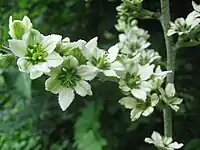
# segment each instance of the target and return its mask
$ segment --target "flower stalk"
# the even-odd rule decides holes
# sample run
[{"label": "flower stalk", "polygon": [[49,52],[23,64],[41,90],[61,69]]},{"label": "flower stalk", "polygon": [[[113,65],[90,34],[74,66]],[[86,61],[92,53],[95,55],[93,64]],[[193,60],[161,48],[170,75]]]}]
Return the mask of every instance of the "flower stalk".
[{"label": "flower stalk", "polygon": [[[174,77],[175,67],[175,63],[176,53],[174,48],[173,47],[173,40],[171,36],[167,36],[167,32],[169,28],[170,16],[169,0],[160,0],[161,4],[161,14],[160,21],[163,29],[165,41],[167,54],[167,70],[171,70],[172,72],[167,75],[167,83],[174,83]],[[166,137],[172,137],[172,113],[170,108],[168,107],[163,110],[164,124],[164,132]]]}]

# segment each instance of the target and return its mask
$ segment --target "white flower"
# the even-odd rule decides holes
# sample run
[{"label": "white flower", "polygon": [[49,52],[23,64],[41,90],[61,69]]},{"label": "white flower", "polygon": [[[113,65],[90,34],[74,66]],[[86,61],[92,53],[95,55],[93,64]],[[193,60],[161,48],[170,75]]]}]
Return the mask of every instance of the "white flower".
[{"label": "white flower", "polygon": [[58,102],[62,110],[65,111],[69,106],[72,102],[75,96],[74,91],[79,95],[83,97],[87,95],[92,95],[91,87],[89,83],[86,81],[92,81],[90,80],[94,79],[97,74],[97,72],[96,68],[91,66],[85,65],[79,65],[78,61],[75,57],[71,56],[67,56],[64,61],[62,65],[52,70],[50,78],[47,79],[45,83],[45,87],[47,91],[50,91],[55,94],[59,94]]},{"label": "white flower", "polygon": [[152,87],[150,82],[148,81],[153,74],[154,65],[145,65],[141,66],[130,62],[126,64],[126,71],[124,75],[120,81],[119,83],[119,87],[125,92],[131,92],[133,96],[144,101],[145,101],[147,96],[147,92],[150,92]]},{"label": "white flower", "polygon": [[182,99],[175,97],[176,90],[175,89],[174,84],[170,83],[168,83],[165,89],[166,98],[163,98],[163,101],[170,106],[173,110],[178,111],[179,107],[177,106],[182,103]]},{"label": "white flower", "polygon": [[32,26],[32,24],[29,18],[26,16],[23,17],[22,21],[20,20],[14,20],[13,22],[12,17],[13,16],[10,16],[9,21],[9,35],[14,39],[22,39],[23,35],[31,30]]},{"label": "white flower", "polygon": [[117,56],[119,51],[118,44],[115,45],[109,48],[108,51],[102,50],[104,49],[99,49],[97,46],[97,37],[96,37],[92,39],[85,45],[85,49],[83,49],[83,53],[87,60],[88,60],[87,64],[90,65],[94,66],[101,72],[106,76],[113,77],[119,77],[116,72],[117,71],[123,71],[124,69],[123,65],[118,61],[116,61]]},{"label": "white flower", "polygon": [[119,102],[122,106],[123,104],[125,108],[130,109],[131,109],[131,114],[130,112],[131,120],[133,121],[137,120],[141,115],[146,116],[150,115],[154,110],[154,107],[158,104],[159,100],[159,97],[155,93],[153,94],[149,97],[148,102],[144,102],[139,100],[132,97],[125,97],[119,100]]},{"label": "white flower", "polygon": [[139,62],[141,65],[150,64],[154,61],[161,58],[161,57],[158,53],[158,52],[153,51],[155,50],[147,50],[145,51],[141,51],[139,54]]},{"label": "white flower", "polygon": [[57,53],[54,51],[58,42],[63,38],[59,35],[54,35],[44,36],[41,34],[36,30],[32,29],[29,33],[27,33],[24,35],[22,40],[13,39],[9,40],[9,46],[11,50],[15,55],[19,57],[20,58],[16,61],[20,71],[30,73],[30,77],[31,79],[35,79],[39,77],[44,73],[46,73],[50,72],[50,68],[59,66],[63,61],[62,57]]},{"label": "white flower", "polygon": [[183,100],[182,99],[175,96],[176,90],[175,92],[174,84],[170,83],[168,83],[165,88],[166,89],[159,88],[160,96],[159,96],[165,103],[166,104],[172,108],[173,110],[177,111],[179,110],[179,106],[178,105],[182,103]]},{"label": "white flower", "polygon": [[144,50],[150,46],[150,43],[146,41],[149,37],[149,35],[146,30],[141,29],[134,25],[134,27],[127,28],[124,33],[119,35],[119,44],[120,52],[127,55],[134,56],[139,52],[143,51]]},{"label": "white flower", "polygon": [[190,13],[188,15],[186,18],[187,19],[181,18],[176,19],[174,23],[172,22],[170,22],[170,29],[168,31],[167,35],[170,36],[174,34],[178,34],[179,36],[182,35],[186,35],[190,33],[195,27],[200,25],[200,18],[197,17],[200,17],[200,13],[199,9],[200,7],[193,1],[192,0],[193,9],[194,7],[195,11],[193,11]]},{"label": "white flower", "polygon": [[167,74],[173,72],[171,71],[162,71],[160,66],[157,66],[154,73],[153,78],[148,82],[151,82],[152,88],[153,89],[158,89],[163,84],[165,80],[164,79],[166,78]]},{"label": "white flower", "polygon": [[65,38],[61,41],[59,52],[65,54],[63,55],[68,55],[68,54],[70,55],[71,50],[73,50],[78,49],[83,50],[86,43],[87,42],[83,40],[79,40],[75,42],[70,42],[70,39],[67,37]]},{"label": "white flower", "polygon": [[162,137],[158,132],[154,131],[151,136],[151,138],[145,138],[145,142],[150,144],[154,144],[156,148],[157,147],[158,149],[167,150],[172,150],[179,149],[184,145],[181,143],[173,142],[173,139],[170,137]]},{"label": "white flower", "polygon": [[200,14],[200,5],[198,5],[193,1],[192,0],[192,5],[195,11],[199,12]]}]

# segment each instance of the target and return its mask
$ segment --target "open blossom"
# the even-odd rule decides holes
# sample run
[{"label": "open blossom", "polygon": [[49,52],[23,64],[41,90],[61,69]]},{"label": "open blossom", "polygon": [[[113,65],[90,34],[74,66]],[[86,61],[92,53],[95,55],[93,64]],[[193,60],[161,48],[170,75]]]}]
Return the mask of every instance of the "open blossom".
[{"label": "open blossom", "polygon": [[199,13],[200,13],[200,5],[198,5],[193,1],[192,0],[192,5],[195,11]]},{"label": "open blossom", "polygon": [[176,92],[174,85],[175,84],[169,83],[168,83],[165,88],[165,94],[162,94],[161,96],[162,100],[174,110],[177,111],[179,110],[179,106],[178,105],[182,103],[183,100],[182,99],[175,96]]},{"label": "open blossom", "polygon": [[13,22],[12,17],[13,16],[10,16],[9,21],[9,35],[14,39],[22,39],[23,35],[31,30],[32,26],[32,24],[29,18],[26,16],[23,17],[22,21],[20,20],[14,20]]},{"label": "open blossom", "polygon": [[193,4],[194,11],[193,11],[189,14],[188,15],[186,18],[187,19],[181,18],[179,18],[174,21],[174,23],[172,22],[170,22],[170,29],[168,31],[167,35],[170,36],[174,34],[182,35],[190,33],[195,27],[200,25],[200,13],[199,8],[200,8],[193,0],[192,2],[192,6]]},{"label": "open blossom", "polygon": [[131,109],[131,114],[130,112],[131,120],[133,121],[137,120],[141,115],[146,116],[150,115],[154,111],[154,107],[158,104],[159,100],[159,99],[158,95],[154,93],[150,97],[149,95],[146,102],[145,100],[145,102],[135,98],[128,96],[130,97],[125,97],[119,100],[119,102],[122,106],[123,104],[125,108],[130,109]]},{"label": "open blossom", "polygon": [[60,66],[51,70],[53,71],[50,73],[50,77],[46,80],[45,85],[47,91],[50,91],[55,94],[59,94],[58,101],[60,106],[63,111],[67,109],[72,102],[75,96],[74,91],[79,95],[83,97],[87,95],[92,95],[91,87],[89,83],[86,81],[92,81],[90,80],[94,79],[97,74],[97,70],[93,67],[88,65],[79,65],[78,61],[75,57],[71,56],[67,56],[64,60],[63,64]]},{"label": "open blossom", "polygon": [[14,39],[9,40],[9,46],[12,52],[18,57],[17,64],[19,68],[20,71],[30,73],[30,77],[31,79],[35,79],[39,77],[44,73],[49,73],[51,67],[56,67],[60,65],[63,61],[62,57],[56,52],[54,51],[58,42],[60,42],[60,41],[62,37],[59,35],[54,35],[44,36],[41,34],[36,30],[32,29],[31,31],[27,33],[23,36],[22,40]]},{"label": "open blossom", "polygon": [[131,60],[129,63],[127,60],[126,69],[126,70],[122,76],[119,82],[119,86],[122,91],[127,92],[131,92],[134,97],[141,100],[145,101],[147,96],[147,93],[150,92],[152,87],[150,82],[148,81],[153,74],[154,65],[143,65],[143,66],[133,63],[135,62]]},{"label": "open blossom", "polygon": [[118,77],[116,71],[120,71],[124,70],[124,68],[122,64],[118,61],[116,61],[118,54],[119,51],[118,44],[115,45],[109,48],[108,51],[102,50],[104,49],[99,49],[97,46],[97,37],[96,37],[92,39],[85,45],[85,50],[84,48],[83,53],[88,61],[87,64],[95,67],[106,76],[109,76]]},{"label": "open blossom", "polygon": [[159,53],[151,49],[147,49],[149,50],[144,51],[146,50],[140,52],[138,55],[139,55],[139,64],[143,65],[147,64],[151,64],[152,63],[156,60],[161,58],[162,57],[158,54]]},{"label": "open blossom", "polygon": [[154,144],[158,149],[165,150],[172,150],[179,149],[184,146],[183,145],[182,143],[173,142],[173,139],[170,137],[162,137],[158,132],[154,131],[151,136],[151,138],[145,138],[145,142],[150,144]]},{"label": "open blossom", "polygon": [[151,79],[149,82],[151,82],[152,88],[154,90],[158,89],[163,84],[168,73],[172,73],[172,71],[162,71],[160,66],[157,66]]},{"label": "open blossom", "polygon": [[150,43],[146,40],[149,38],[149,34],[144,30],[137,27],[136,24],[134,24],[126,30],[121,34],[119,36],[119,44],[120,52],[127,55],[132,56],[134,56],[139,52],[143,51],[150,46]]}]

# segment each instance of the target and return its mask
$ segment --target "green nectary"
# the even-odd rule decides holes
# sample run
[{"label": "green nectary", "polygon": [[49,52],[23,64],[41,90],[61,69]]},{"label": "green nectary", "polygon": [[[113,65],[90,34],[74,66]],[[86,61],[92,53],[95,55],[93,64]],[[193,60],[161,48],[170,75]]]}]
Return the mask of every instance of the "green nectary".
[{"label": "green nectary", "polygon": [[29,59],[32,63],[33,64],[38,64],[40,62],[45,62],[46,60],[46,56],[47,58],[48,54],[44,49],[41,44],[36,44],[32,46],[28,46],[28,53],[27,55]]},{"label": "green nectary", "polygon": [[125,80],[126,83],[128,87],[133,88],[135,88],[139,85],[140,81],[140,77],[139,76],[134,74],[126,73]]},{"label": "green nectary", "polygon": [[92,64],[98,68],[101,69],[106,69],[110,67],[110,64],[108,62],[106,57],[105,56],[98,58],[98,59],[94,57],[92,59]]},{"label": "green nectary", "polygon": [[81,79],[81,77],[77,74],[77,70],[73,68],[62,68],[60,73],[59,74],[57,78],[59,79],[57,80],[60,80],[62,85],[65,87],[70,88],[68,87],[73,87],[77,84],[75,83]]}]

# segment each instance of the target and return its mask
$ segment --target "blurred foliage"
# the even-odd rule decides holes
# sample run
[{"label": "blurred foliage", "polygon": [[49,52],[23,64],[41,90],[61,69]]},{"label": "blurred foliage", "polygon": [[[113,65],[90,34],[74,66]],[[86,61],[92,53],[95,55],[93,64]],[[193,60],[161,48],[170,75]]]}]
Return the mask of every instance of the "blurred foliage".
[{"label": "blurred foliage", "polygon": [[[115,83],[107,82],[102,83],[98,80],[92,84],[94,96],[85,98],[77,97],[67,111],[62,112],[57,103],[56,96],[44,90],[44,77],[31,82],[27,75],[19,72],[13,64],[0,69],[0,150],[7,150],[83,150],[128,150],[132,149],[137,150],[153,150],[154,148],[144,143],[144,138],[152,133],[152,130],[163,131],[162,113],[159,109],[152,115],[146,118],[142,118],[135,122],[130,121],[128,110],[121,107],[118,101],[122,96]],[[0,0],[0,25],[2,26],[0,32],[4,36],[0,39],[6,44],[8,37],[8,19],[11,14],[15,19],[19,19],[26,15],[30,17],[35,27],[45,34],[54,33],[60,34],[64,37],[69,36],[72,40],[81,39],[87,40],[95,36],[99,36],[100,47],[106,48],[117,41],[117,33],[114,27],[116,23],[116,6],[120,5],[120,0],[90,0],[86,1],[82,0],[48,0],[44,1],[38,0]],[[199,47],[179,50],[177,55],[176,78],[176,86],[180,96],[184,98],[184,102],[181,107],[181,110],[173,116],[174,124],[174,139],[186,144],[184,150],[196,150],[200,149],[200,120],[198,116],[200,113],[200,87],[199,56],[200,54]],[[162,55],[164,60],[166,57],[163,36],[161,27],[158,21],[148,20],[139,20],[140,27],[148,30],[151,36],[152,47]],[[173,21],[176,17],[185,16],[192,10],[191,1],[185,0],[171,1],[171,11]],[[159,0],[145,0],[144,7],[153,11],[159,11]],[[0,59],[0,64],[4,61]]]}]

